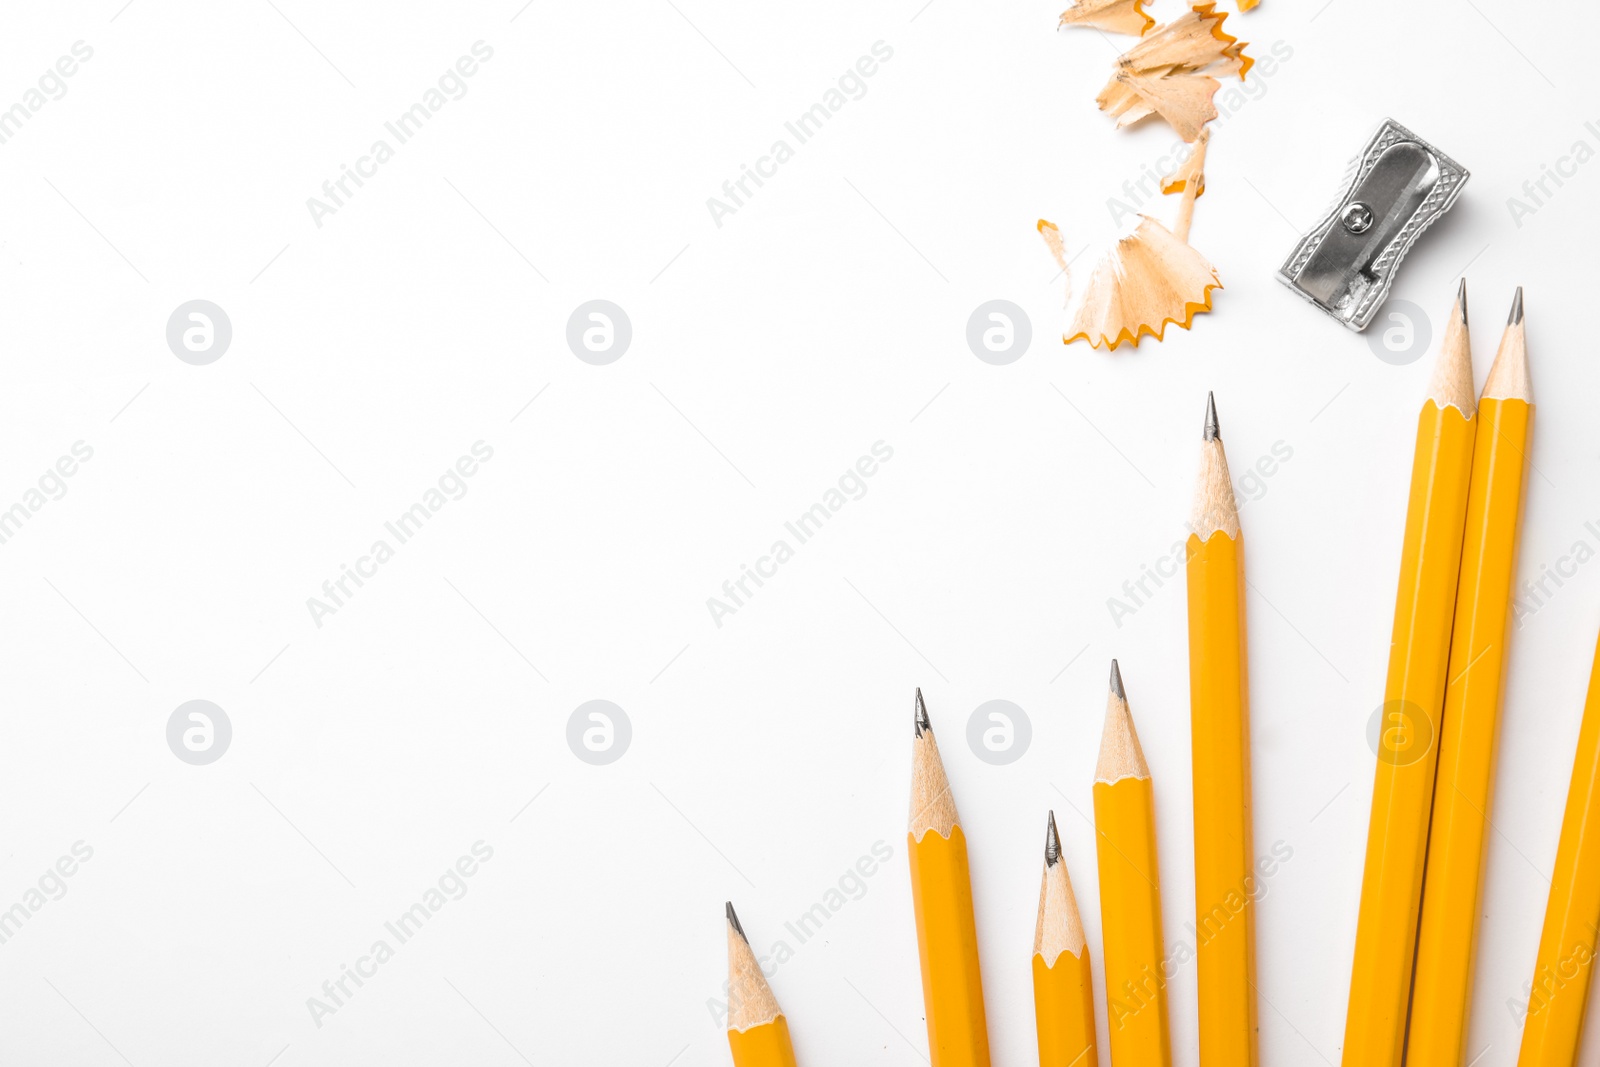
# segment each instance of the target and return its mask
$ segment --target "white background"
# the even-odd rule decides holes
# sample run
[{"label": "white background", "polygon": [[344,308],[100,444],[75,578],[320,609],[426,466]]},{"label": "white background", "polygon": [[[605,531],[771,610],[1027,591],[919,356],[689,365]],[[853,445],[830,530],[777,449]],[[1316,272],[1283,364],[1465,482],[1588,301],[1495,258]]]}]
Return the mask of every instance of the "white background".
[{"label": "white background", "polygon": [[[1460,203],[1414,250],[1393,293],[1441,321],[1465,269],[1481,382],[1515,285],[1523,284],[1539,409],[1520,572],[1532,579],[1582,541],[1600,548],[1592,310],[1600,163],[1589,162],[1519,227],[1505,203],[1600,121],[1585,7],[1504,1],[1267,3],[1228,22],[1260,54],[1291,52],[1217,128],[1192,236],[1227,285],[1192,329],[1114,356],[1058,343],[1063,286],[1033,224],[1056,220],[1074,252],[1110,225],[1105,201],[1174,143],[1164,125],[1117,132],[1092,101],[1122,40],[1053,28],[1061,4],[890,3],[352,4],[101,0],[10,8],[0,18],[0,107],[10,107],[79,39],[94,55],[0,150],[6,360],[0,400],[0,507],[16,503],[80,439],[94,455],[0,550],[7,706],[0,752],[0,909],[17,902],[80,839],[94,854],[0,951],[6,1064],[726,1064],[726,1041],[708,1006],[726,977],[721,902],[731,896],[763,952],[880,839],[894,855],[772,978],[804,1064],[920,1064],[926,1043],[903,846],[912,686],[924,687],[970,839],[995,1063],[1035,1062],[1029,967],[1045,809],[1055,808],[1096,960],[1100,928],[1089,810],[1108,659],[1119,655],[1156,786],[1168,946],[1193,938],[1185,610],[1179,582],[1115,625],[1106,604],[1183,533],[1206,389],[1215,389],[1236,476],[1282,441],[1293,454],[1246,493],[1257,845],[1293,848],[1259,908],[1262,1058],[1272,1064],[1338,1062],[1374,759],[1363,731],[1381,696],[1414,423],[1435,345],[1400,367],[1281,288],[1272,274],[1377,122],[1391,114],[1472,169]],[[1513,1063],[1520,1032],[1507,1005],[1530,975],[1596,628],[1600,567],[1583,567],[1514,634],[1469,1052],[1484,1066]],[[495,454],[427,527],[319,629],[305,605],[479,439]],[[881,439],[894,458],[738,612],[714,626],[705,603]],[[495,850],[467,887],[319,1028],[307,1002],[480,839]],[[305,206],[480,39],[493,60],[320,229]],[[719,228],[705,205],[880,40],[894,54],[827,126]],[[981,763],[962,740],[971,710],[999,697],[1027,710],[1033,744],[1009,767]],[[595,297],[626,308],[635,336],[623,359],[597,368],[567,350],[567,316]],[[980,363],[964,341],[972,309],[1000,297],[1027,310],[1033,345],[1009,367]],[[211,366],[180,363],[165,344],[167,316],[196,297],[226,309],[234,340]],[[219,762],[190,767],[166,746],[167,717],[197,697],[225,708],[235,736]],[[610,766],[581,763],[564,739],[572,709],[595,698],[627,709],[633,744]],[[1193,963],[1169,987],[1176,1061],[1196,1063]]]}]

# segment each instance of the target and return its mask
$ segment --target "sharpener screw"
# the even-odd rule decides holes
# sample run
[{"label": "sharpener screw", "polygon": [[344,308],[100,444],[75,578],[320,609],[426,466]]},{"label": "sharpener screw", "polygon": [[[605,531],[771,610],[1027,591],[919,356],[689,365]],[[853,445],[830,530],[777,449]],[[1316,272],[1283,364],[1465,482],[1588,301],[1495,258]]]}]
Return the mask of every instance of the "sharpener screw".
[{"label": "sharpener screw", "polygon": [[1358,201],[1348,205],[1341,213],[1341,221],[1345,229],[1352,234],[1360,234],[1371,228],[1375,218],[1373,210],[1366,204]]}]

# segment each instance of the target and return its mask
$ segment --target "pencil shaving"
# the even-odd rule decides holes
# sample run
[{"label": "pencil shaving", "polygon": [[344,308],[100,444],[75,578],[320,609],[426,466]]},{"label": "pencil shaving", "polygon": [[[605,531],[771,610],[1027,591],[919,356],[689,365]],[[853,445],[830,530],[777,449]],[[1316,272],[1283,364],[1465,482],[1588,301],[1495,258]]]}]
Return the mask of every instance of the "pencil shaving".
[{"label": "pencil shaving", "polygon": [[1181,68],[1198,71],[1220,64],[1242,67],[1238,72],[1241,79],[1253,62],[1242,53],[1245,45],[1222,29],[1228,13],[1217,13],[1213,2],[1195,6],[1172,22],[1161,25],[1118,58],[1117,67],[1123,70],[1154,73],[1164,69]]},{"label": "pencil shaving", "polygon": [[[1187,191],[1189,181],[1196,181],[1195,198],[1205,193],[1205,182],[1203,170],[1204,157],[1202,148],[1198,147],[1186,159],[1178,163],[1172,172],[1162,177],[1160,186],[1162,194],[1177,194]],[[1197,144],[1202,144],[1210,138],[1205,137]]]},{"label": "pencil shaving", "polygon": [[1096,98],[1097,104],[1115,120],[1117,128],[1123,128],[1157,113],[1187,142],[1193,142],[1204,125],[1218,115],[1212,100],[1221,84],[1209,75],[1185,71],[1138,72],[1119,70]]},{"label": "pencil shaving", "polygon": [[1063,272],[1069,271],[1068,263],[1065,257],[1063,240],[1058,227],[1047,220],[1041,219],[1037,221],[1037,228],[1057,264]]},{"label": "pencil shaving", "polygon": [[1174,236],[1188,244],[1195,202],[1205,189],[1204,166],[1211,132],[1207,129],[1201,132],[1190,155],[1169,178],[1163,178],[1162,193],[1182,193],[1173,230]]},{"label": "pencil shaving", "polygon": [[1143,11],[1144,0],[1077,0],[1074,4],[1060,16],[1059,26],[1081,25],[1140,37],[1155,25],[1155,19]]},{"label": "pencil shaving", "polygon": [[[1222,287],[1215,270],[1204,257],[1155,220],[1143,215],[1137,227],[1105,250],[1093,267],[1085,284],[1073,285],[1069,277],[1064,344],[1083,338],[1094,348],[1113,350],[1126,341],[1136,346],[1145,334],[1161,339],[1169,322],[1189,330],[1195,314],[1211,310],[1211,290]],[[1065,266],[1058,227],[1041,219],[1038,228],[1059,263]]]},{"label": "pencil shaving", "polygon": [[1242,80],[1254,62],[1244,52],[1245,44],[1221,29],[1228,14],[1215,12],[1215,3],[1202,3],[1171,22],[1158,27],[1118,58],[1113,75],[1097,97],[1098,106],[1114,118],[1119,129],[1156,113],[1169,123],[1186,142],[1195,141],[1206,123],[1217,116],[1212,97],[1221,86],[1215,75],[1235,74]]}]

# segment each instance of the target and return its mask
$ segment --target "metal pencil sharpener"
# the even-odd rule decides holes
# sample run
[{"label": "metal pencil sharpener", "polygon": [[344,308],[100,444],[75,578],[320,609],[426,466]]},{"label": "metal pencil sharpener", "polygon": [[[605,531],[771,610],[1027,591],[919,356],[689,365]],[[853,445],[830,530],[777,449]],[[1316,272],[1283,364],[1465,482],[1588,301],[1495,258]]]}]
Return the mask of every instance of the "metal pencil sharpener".
[{"label": "metal pencil sharpener", "polygon": [[1389,292],[1400,263],[1422,232],[1450,208],[1469,178],[1469,171],[1392,119],[1386,119],[1348,168],[1339,196],[1324,217],[1301,239],[1277,274],[1280,281],[1351,330],[1364,331]]}]

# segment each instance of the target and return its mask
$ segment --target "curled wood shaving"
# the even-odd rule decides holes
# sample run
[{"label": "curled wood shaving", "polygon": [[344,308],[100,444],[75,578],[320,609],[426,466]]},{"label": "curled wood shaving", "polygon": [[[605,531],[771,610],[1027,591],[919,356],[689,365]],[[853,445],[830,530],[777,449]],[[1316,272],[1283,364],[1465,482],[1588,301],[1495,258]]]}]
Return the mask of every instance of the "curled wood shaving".
[{"label": "curled wood shaving", "polygon": [[1196,6],[1173,21],[1157,28],[1119,57],[1116,63],[1119,69],[1143,72],[1157,72],[1166,68],[1206,69],[1213,64],[1231,60],[1243,63],[1246,70],[1252,61],[1244,62],[1243,44],[1222,29],[1228,14],[1215,12],[1215,3],[1205,3]]},{"label": "curled wood shaving", "polygon": [[1189,181],[1193,180],[1197,182],[1195,197],[1203,195],[1205,191],[1204,160],[1204,146],[1208,139],[1208,131],[1196,142],[1196,146],[1184,160],[1178,163],[1172,172],[1162,177],[1160,186],[1162,194],[1177,194],[1187,191]]},{"label": "curled wood shaving", "polygon": [[1114,32],[1141,36],[1155,25],[1155,19],[1143,11],[1144,0],[1075,0],[1073,6],[1061,14],[1059,25],[1083,25]]},{"label": "curled wood shaving", "polygon": [[1040,219],[1037,224],[1037,228],[1056,262],[1063,272],[1068,271],[1068,263],[1064,254],[1064,244],[1058,226],[1046,220]]},{"label": "curled wood shaving", "polygon": [[1155,73],[1140,73],[1119,69],[1097,98],[1100,107],[1114,118],[1119,129],[1154,113],[1159,114],[1187,142],[1194,142],[1205,124],[1218,115],[1212,98],[1221,84],[1208,75],[1185,70]]},{"label": "curled wood shaving", "polygon": [[1205,128],[1201,133],[1191,154],[1175,173],[1170,188],[1165,178],[1162,187],[1164,192],[1180,191],[1182,195],[1173,229],[1174,236],[1187,243],[1192,222],[1195,200],[1204,192],[1205,186],[1204,164],[1211,131]]},{"label": "curled wood shaving", "polygon": [[1217,115],[1211,100],[1220,84],[1213,75],[1237,74],[1242,80],[1254,61],[1244,52],[1245,44],[1222,29],[1227,14],[1215,12],[1215,3],[1197,3],[1186,13],[1150,32],[1116,61],[1114,73],[1097,98],[1100,107],[1117,120],[1118,128],[1158,113],[1188,142],[1195,141],[1201,127]]},{"label": "curled wood shaving", "polygon": [[[1094,348],[1113,350],[1126,341],[1136,346],[1145,334],[1163,339],[1166,325],[1173,322],[1188,330],[1195,314],[1211,310],[1211,290],[1222,287],[1215,270],[1201,254],[1179,239],[1158,222],[1144,215],[1136,228],[1104,251],[1082,285],[1068,281],[1064,343],[1085,339]],[[1066,268],[1059,228],[1046,220],[1039,220],[1038,229],[1058,264]]]},{"label": "curled wood shaving", "polygon": [[1212,36],[1224,42],[1223,59],[1216,72],[1221,73],[1236,73],[1242,82],[1255,61],[1244,52],[1249,42],[1244,42],[1223,31],[1223,25],[1227,17],[1227,12],[1214,14],[1215,3],[1193,4],[1192,10],[1205,18],[1215,18],[1211,25]]}]

